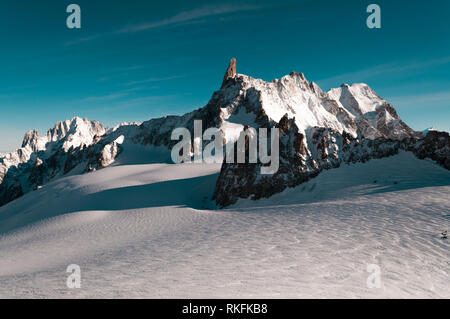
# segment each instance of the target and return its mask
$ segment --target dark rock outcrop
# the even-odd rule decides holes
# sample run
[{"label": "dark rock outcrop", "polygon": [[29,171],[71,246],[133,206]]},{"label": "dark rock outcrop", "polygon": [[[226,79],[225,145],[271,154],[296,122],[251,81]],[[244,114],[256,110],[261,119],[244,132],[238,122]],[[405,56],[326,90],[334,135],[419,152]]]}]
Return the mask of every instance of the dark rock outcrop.
[{"label": "dark rock outcrop", "polygon": [[450,137],[448,132],[433,131],[429,131],[427,135],[422,139],[421,139],[410,147],[409,150],[413,151],[416,156],[421,159],[429,158],[446,168],[450,170]]},{"label": "dark rock outcrop", "polygon": [[402,151],[411,151],[420,159],[430,158],[444,167],[450,170],[450,141],[449,134],[445,132],[432,131],[424,138],[411,137],[399,140],[380,138],[374,140],[363,138],[355,138],[345,132],[341,133],[328,128],[311,128],[309,134],[311,138],[307,146],[305,136],[299,132],[294,120],[284,116],[276,126],[280,129],[280,164],[279,169],[274,175],[261,175],[260,171],[262,163],[248,164],[248,158],[245,164],[223,163],[219,177],[217,181],[213,197],[219,207],[225,207],[236,203],[238,199],[244,199],[249,198],[255,200],[269,197],[284,190],[289,187],[294,187],[305,182],[318,175],[321,171],[338,167],[344,164],[363,162],[395,155]]}]

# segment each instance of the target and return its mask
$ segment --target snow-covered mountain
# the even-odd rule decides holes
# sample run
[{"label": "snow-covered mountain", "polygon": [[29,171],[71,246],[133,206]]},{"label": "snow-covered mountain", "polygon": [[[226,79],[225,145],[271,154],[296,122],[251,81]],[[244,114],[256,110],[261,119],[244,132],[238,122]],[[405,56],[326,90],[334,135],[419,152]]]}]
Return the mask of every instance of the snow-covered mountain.
[{"label": "snow-covered mountain", "polygon": [[[122,123],[110,129],[97,122],[78,118],[58,123],[43,136],[34,130],[26,133],[21,148],[0,156],[0,298],[334,298],[449,298],[449,242],[440,235],[449,228],[450,148],[448,133],[429,129],[425,134],[412,131],[398,116],[394,108],[364,84],[347,85],[325,92],[301,74],[293,72],[281,79],[268,82],[236,73],[236,61],[232,60],[220,88],[206,106],[181,116],[169,116],[140,123]],[[172,164],[171,159],[171,131],[177,127],[186,127],[192,132],[196,119],[203,120],[203,130],[212,127],[221,128],[226,143],[235,143],[245,127],[278,127],[280,132],[280,161],[278,171],[272,175],[260,175],[262,164],[190,163]],[[67,265],[80,265],[82,289],[67,289]],[[379,266],[381,271],[380,289],[367,286],[369,264]]]},{"label": "snow-covered mountain", "polygon": [[256,128],[278,126],[282,132],[280,170],[274,176],[260,177],[253,166],[244,164],[224,164],[217,185],[214,196],[219,206],[225,206],[235,202],[239,198],[252,197],[257,198],[269,196],[290,186],[294,186],[319,174],[321,170],[339,166],[343,162],[355,162],[388,156],[397,153],[399,149],[414,151],[421,158],[430,157],[449,168],[449,155],[448,135],[437,133],[427,138],[429,148],[417,150],[424,142],[424,134],[410,129],[399,117],[393,106],[379,96],[366,84],[343,85],[324,93],[316,83],[308,81],[302,73],[292,72],[284,77],[270,82],[236,73],[236,60],[232,59],[228,68],[221,88],[215,92],[207,106],[181,116],[169,116],[140,123],[123,123],[112,129],[107,129],[97,122],[79,118],[57,123],[44,137],[34,130],[26,133],[21,148],[11,153],[0,155],[0,206],[63,175],[88,172],[111,165],[120,155],[124,148],[132,148],[139,152],[151,147],[160,149],[163,161],[169,161],[171,148],[177,141],[171,141],[171,131],[178,127],[186,127],[193,133],[194,120],[203,120],[203,130],[212,127],[220,128],[227,143],[234,143],[247,125]]},{"label": "snow-covered mountain", "polygon": [[105,129],[98,121],[90,121],[86,119],[74,118],[75,119],[59,122],[42,137],[36,130],[30,131],[25,134],[21,148],[13,152],[0,156],[0,204],[8,202],[60,175],[67,173],[70,169],[70,156],[74,149],[82,150],[86,147],[98,141],[99,137],[105,134]]}]

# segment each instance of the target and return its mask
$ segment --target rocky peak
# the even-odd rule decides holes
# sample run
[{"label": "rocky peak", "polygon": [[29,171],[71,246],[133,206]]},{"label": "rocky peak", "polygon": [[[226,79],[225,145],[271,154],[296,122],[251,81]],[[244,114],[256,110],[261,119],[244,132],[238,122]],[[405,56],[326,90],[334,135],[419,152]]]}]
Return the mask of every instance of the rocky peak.
[{"label": "rocky peak", "polygon": [[83,119],[79,117],[75,117],[70,120],[63,121],[57,122],[53,129],[51,129],[47,132],[47,136],[48,142],[63,142],[63,147],[66,152],[70,147],[77,147],[81,145],[90,145],[94,140],[94,136],[101,136],[106,133],[106,129],[99,122],[95,121],[91,121],[87,119]]},{"label": "rocky peak", "polygon": [[233,57],[230,61],[229,65],[225,73],[224,78],[222,84],[222,88],[224,85],[230,78],[234,78],[236,74],[236,59],[234,58]]},{"label": "rocky peak", "polygon": [[22,148],[29,147],[33,152],[37,152],[41,150],[45,145],[46,144],[42,143],[42,139],[38,131],[34,130],[29,130],[25,135],[22,144]]}]

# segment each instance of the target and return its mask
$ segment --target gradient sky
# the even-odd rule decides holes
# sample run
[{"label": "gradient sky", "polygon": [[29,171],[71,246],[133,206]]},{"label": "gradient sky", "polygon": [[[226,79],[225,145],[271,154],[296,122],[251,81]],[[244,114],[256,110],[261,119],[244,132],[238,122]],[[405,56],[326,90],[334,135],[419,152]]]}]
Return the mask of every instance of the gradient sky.
[{"label": "gradient sky", "polygon": [[[415,129],[422,130],[432,126],[442,130],[450,131],[450,0],[412,1],[381,1],[377,0],[331,1],[319,0],[309,1],[215,1],[61,0],[2,0],[0,4],[0,151],[9,151],[19,147],[25,131],[37,128],[42,134],[58,121],[78,116],[98,120],[109,126],[124,121],[139,121],[170,114],[180,114],[205,105],[214,91],[219,87],[230,57],[237,57],[238,72],[267,80],[281,77],[294,70],[305,73],[308,80],[317,82],[325,91],[344,83],[365,82],[395,106],[403,120]],[[66,27],[66,7],[71,3],[80,4],[82,11],[82,30],[71,30]],[[371,3],[380,4],[382,14],[382,29],[368,29],[366,7]]]}]

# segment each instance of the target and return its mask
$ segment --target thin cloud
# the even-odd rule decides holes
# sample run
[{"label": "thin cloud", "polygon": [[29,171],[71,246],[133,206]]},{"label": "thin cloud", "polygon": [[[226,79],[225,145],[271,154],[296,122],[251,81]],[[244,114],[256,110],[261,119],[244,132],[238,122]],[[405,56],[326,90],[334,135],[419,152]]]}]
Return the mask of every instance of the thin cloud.
[{"label": "thin cloud", "polygon": [[65,45],[66,46],[70,46],[75,45],[81,43],[93,41],[108,35],[112,33],[100,33],[102,34],[98,34],[86,37],[81,38],[66,42]]},{"label": "thin cloud", "polygon": [[133,71],[140,70],[150,67],[150,65],[133,65],[135,66],[121,67],[115,68],[110,70],[107,72],[102,72],[99,74],[108,74],[106,75],[101,77],[96,80],[98,82],[104,82],[112,79],[115,78],[126,76],[128,76],[129,73]]},{"label": "thin cloud", "polygon": [[219,15],[232,13],[246,11],[251,11],[261,9],[261,6],[247,5],[230,5],[225,4],[221,5],[217,5],[215,6],[209,5],[189,11],[185,11],[181,12],[170,18],[157,21],[149,22],[141,24],[128,26],[118,31],[118,33],[133,33],[147,30],[177,24],[183,23],[202,18],[210,17]]},{"label": "thin cloud", "polygon": [[85,102],[91,102],[108,101],[122,98],[128,95],[128,93],[127,92],[123,92],[121,93],[116,93],[100,96],[94,96],[86,98],[81,101]]},{"label": "thin cloud", "polygon": [[164,102],[174,98],[178,96],[175,94],[170,94],[166,95],[147,96],[130,99],[111,106],[105,107],[100,110],[105,111],[114,111],[127,109],[135,107],[146,106],[150,106],[159,105]]},{"label": "thin cloud", "polygon": [[138,87],[133,87],[128,89],[105,95],[88,97],[82,100],[84,102],[90,102],[107,101],[121,99],[130,95],[130,93],[143,90],[149,88],[144,86],[140,86]]},{"label": "thin cloud", "polygon": [[148,83],[165,81],[177,79],[184,78],[187,76],[185,75],[174,75],[176,76],[160,77],[155,77],[142,80],[128,82],[123,84],[126,86],[131,86],[135,85]]},{"label": "thin cloud", "polygon": [[427,107],[433,105],[433,106],[440,105],[450,107],[450,91],[441,91],[437,92],[422,94],[413,95],[395,96],[388,99],[396,104],[400,104],[406,106],[418,106]]},{"label": "thin cloud", "polygon": [[354,72],[351,72],[331,77],[317,81],[323,87],[340,85],[346,81],[350,81],[353,79],[358,82],[373,78],[377,76],[391,74],[413,71],[423,70],[424,69],[449,63],[450,63],[450,57],[441,58],[435,59],[413,63],[400,63],[396,62],[384,64],[369,68]]},{"label": "thin cloud", "polygon": [[199,22],[198,19],[205,19],[200,22],[207,22],[206,18],[227,14],[241,12],[258,10],[263,8],[263,6],[243,4],[235,5],[223,4],[221,5],[208,5],[191,10],[181,12],[169,18],[139,24],[129,25],[113,32],[102,33],[89,36],[66,42],[65,45],[70,46],[81,43],[93,41],[106,36],[135,33],[162,27],[186,25],[192,23]]}]

